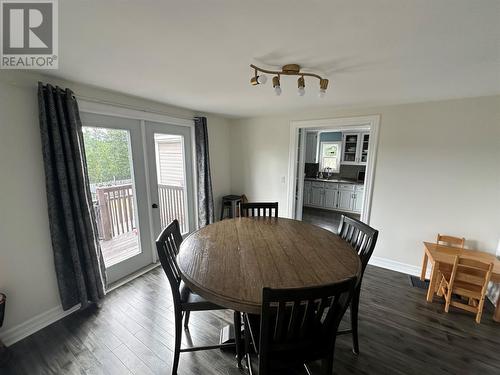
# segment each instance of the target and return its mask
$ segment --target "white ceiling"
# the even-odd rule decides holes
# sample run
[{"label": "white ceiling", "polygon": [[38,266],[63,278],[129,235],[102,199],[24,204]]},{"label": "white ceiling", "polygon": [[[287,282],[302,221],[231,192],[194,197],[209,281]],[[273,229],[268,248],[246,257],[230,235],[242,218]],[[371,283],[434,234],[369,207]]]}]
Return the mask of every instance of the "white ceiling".
[{"label": "white ceiling", "polygon": [[[202,0],[169,1],[59,0],[60,24],[60,51],[59,70],[51,73],[60,77],[183,107],[234,116],[248,116],[322,106],[375,105],[496,94],[500,93],[500,0],[352,0],[322,1],[276,0],[272,1]],[[252,87],[249,83],[252,72],[250,62],[269,67],[293,62],[328,76],[331,84],[326,98],[317,98],[318,81],[306,78],[306,97],[296,96],[296,78],[282,77],[283,95],[276,97],[269,82],[263,86]]]}]

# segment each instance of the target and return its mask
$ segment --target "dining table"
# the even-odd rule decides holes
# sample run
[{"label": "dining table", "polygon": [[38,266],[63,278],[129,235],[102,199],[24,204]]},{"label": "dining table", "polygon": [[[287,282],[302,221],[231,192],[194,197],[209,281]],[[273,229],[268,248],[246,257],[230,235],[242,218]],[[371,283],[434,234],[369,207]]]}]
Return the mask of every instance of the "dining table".
[{"label": "dining table", "polygon": [[334,283],[354,276],[359,277],[361,270],[361,263],[357,254],[349,244],[332,232],[314,225],[291,219],[270,217],[239,217],[223,220],[206,226],[192,233],[185,239],[180,247],[177,259],[182,279],[191,290],[208,300],[226,308],[245,313],[260,314],[263,288],[303,288]]},{"label": "dining table", "polygon": [[[489,263],[493,263],[493,268],[491,278],[491,283],[500,283],[500,260],[496,258],[495,254],[482,251],[438,244],[429,242],[424,242],[424,253],[420,278],[422,281],[426,278],[428,262],[431,264],[431,270],[427,295],[427,301],[431,302],[439,284],[439,268],[443,265],[449,268],[453,266],[456,255],[457,256],[463,257]],[[496,306],[493,318],[495,321],[500,322],[500,294],[496,302]]]}]

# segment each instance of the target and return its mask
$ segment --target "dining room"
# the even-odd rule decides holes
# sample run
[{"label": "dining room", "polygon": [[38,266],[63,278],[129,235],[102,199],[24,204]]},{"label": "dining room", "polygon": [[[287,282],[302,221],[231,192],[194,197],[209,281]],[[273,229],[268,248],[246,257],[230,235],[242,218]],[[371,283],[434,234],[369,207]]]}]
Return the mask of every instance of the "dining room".
[{"label": "dining room", "polygon": [[351,2],[303,2],[292,0],[262,3],[177,1],[162,2],[42,0],[30,3],[4,0],[0,1],[0,175],[0,375],[65,374],[282,375],[315,374],[499,374],[500,364],[500,97],[499,2],[491,1],[444,0],[433,2],[384,0]]}]

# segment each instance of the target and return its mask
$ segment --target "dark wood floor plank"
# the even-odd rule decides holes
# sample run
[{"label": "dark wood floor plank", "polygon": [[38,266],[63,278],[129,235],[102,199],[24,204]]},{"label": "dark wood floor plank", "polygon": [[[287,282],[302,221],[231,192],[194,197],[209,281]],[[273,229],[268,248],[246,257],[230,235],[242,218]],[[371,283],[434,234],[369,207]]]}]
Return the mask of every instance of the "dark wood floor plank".
[{"label": "dark wood floor plank", "polygon": [[[368,266],[363,283],[361,298],[359,323],[360,333],[360,356],[353,356],[351,349],[351,337],[347,335],[338,337],[335,355],[335,374],[393,374],[397,375],[444,374],[500,374],[500,325],[492,321],[492,306],[487,304],[481,325],[476,324],[472,314],[453,309],[446,315],[442,301],[437,297],[432,304],[425,301],[425,290],[411,287],[407,275],[375,267]],[[1,375],[101,374],[169,374],[174,340],[174,321],[169,286],[161,269],[157,268],[109,294],[100,309],[92,308],[74,314],[19,342],[11,347],[13,357],[8,367],[0,369]],[[203,352],[181,354],[179,375],[235,375],[247,373],[235,366],[234,353],[215,350]],[[228,311],[192,313],[189,332],[183,336],[183,345],[190,345],[190,338],[197,345],[217,342],[220,328],[232,321],[232,313]],[[310,365],[314,372],[320,368],[318,362]],[[348,313],[342,326],[350,326]]]}]

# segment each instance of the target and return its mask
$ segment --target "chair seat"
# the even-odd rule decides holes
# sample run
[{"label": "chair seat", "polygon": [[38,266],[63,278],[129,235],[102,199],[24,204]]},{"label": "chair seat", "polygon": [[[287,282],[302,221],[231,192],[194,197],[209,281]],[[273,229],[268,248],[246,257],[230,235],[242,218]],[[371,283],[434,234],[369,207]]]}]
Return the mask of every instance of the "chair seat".
[{"label": "chair seat", "polygon": [[212,310],[227,309],[208,301],[199,295],[190,290],[188,286],[182,281],[181,282],[179,288],[181,300],[181,307],[183,311],[195,311]]}]

